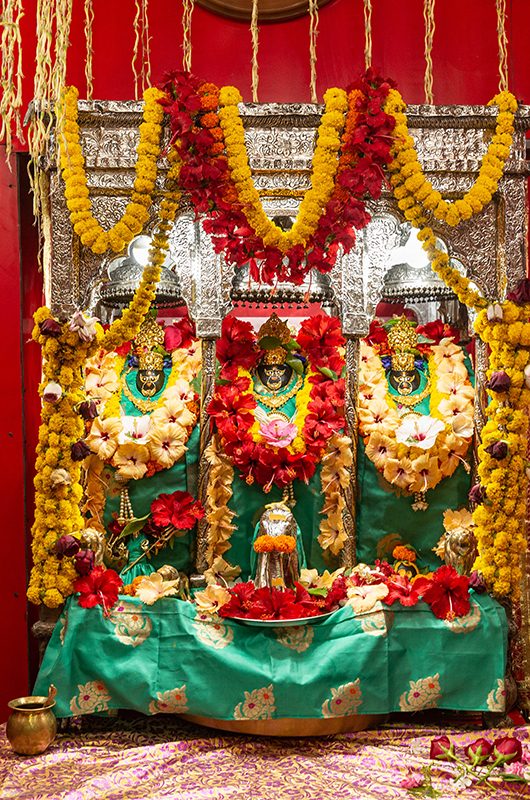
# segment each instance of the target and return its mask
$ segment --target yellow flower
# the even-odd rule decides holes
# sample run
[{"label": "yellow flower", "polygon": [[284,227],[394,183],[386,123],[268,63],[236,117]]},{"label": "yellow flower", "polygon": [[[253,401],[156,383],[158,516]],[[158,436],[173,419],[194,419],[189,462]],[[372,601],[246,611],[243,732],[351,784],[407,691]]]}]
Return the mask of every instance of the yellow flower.
[{"label": "yellow flower", "polygon": [[167,424],[153,425],[150,432],[149,439],[149,451],[151,459],[157,462],[166,468],[170,467],[184,455],[186,448],[185,444],[186,436],[186,432],[180,425],[168,423]]},{"label": "yellow flower", "polygon": [[109,460],[114,454],[118,445],[118,437],[122,428],[120,420],[114,418],[102,419],[98,417],[93,421],[90,432],[86,438],[86,441],[91,450],[103,461]]},{"label": "yellow flower", "polygon": [[149,451],[146,446],[131,442],[123,445],[116,451],[112,460],[112,464],[117,468],[117,473],[121,478],[129,480],[139,480],[144,476],[147,470],[147,463],[149,459]]},{"label": "yellow flower", "polygon": [[217,613],[219,609],[230,601],[231,596],[227,589],[219,585],[213,584],[209,584],[206,589],[195,594],[194,601],[197,606],[198,611],[201,613],[213,614]]}]

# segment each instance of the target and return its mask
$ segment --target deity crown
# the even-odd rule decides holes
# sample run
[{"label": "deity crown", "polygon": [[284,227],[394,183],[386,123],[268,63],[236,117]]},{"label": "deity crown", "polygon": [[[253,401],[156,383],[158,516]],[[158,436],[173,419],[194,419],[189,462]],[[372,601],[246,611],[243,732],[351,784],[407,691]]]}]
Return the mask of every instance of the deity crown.
[{"label": "deity crown", "polygon": [[134,343],[134,353],[138,359],[138,368],[141,370],[163,370],[164,354],[156,350],[156,348],[164,348],[164,329],[158,323],[154,317],[149,316],[145,319],[140,328]]},{"label": "deity crown", "polygon": [[278,340],[281,346],[271,349],[267,349],[263,358],[264,365],[274,365],[283,364],[285,361],[287,350],[284,346],[291,340],[292,336],[287,323],[279,319],[274,311],[269,318],[261,327],[258,333],[258,344],[261,339],[265,337],[271,337]]},{"label": "deity crown", "polygon": [[412,371],[415,366],[415,351],[417,348],[418,338],[414,324],[403,315],[398,321],[391,325],[388,334],[388,344],[393,352],[391,356],[391,369],[394,371]]}]

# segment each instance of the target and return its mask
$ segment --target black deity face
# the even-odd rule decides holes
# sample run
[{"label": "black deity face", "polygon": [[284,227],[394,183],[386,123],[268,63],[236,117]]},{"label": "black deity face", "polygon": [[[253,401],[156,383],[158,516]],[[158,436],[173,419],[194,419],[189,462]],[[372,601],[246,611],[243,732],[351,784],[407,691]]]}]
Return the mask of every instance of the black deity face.
[{"label": "black deity face", "polygon": [[257,371],[261,382],[272,392],[278,391],[286,386],[291,379],[293,370],[290,366],[283,364],[266,365],[262,363],[258,366]]},{"label": "black deity face", "polygon": [[137,374],[136,385],[141,394],[146,397],[152,397],[162,389],[164,383],[165,375],[164,370],[144,369],[139,369]]},{"label": "black deity face", "polygon": [[420,384],[420,373],[415,369],[410,371],[399,371],[391,370],[389,374],[389,381],[392,387],[401,395],[408,395],[417,390]]}]

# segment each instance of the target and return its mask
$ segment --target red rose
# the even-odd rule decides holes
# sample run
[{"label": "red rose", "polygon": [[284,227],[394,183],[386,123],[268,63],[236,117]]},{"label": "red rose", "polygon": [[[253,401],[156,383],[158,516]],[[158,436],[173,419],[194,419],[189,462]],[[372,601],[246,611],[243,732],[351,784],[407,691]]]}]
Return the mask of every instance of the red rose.
[{"label": "red rose", "polygon": [[451,760],[454,755],[454,745],[446,735],[431,739],[430,754],[430,758],[437,760]]},{"label": "red rose", "polygon": [[473,765],[480,765],[486,763],[489,759],[493,750],[493,744],[486,739],[482,738],[479,738],[465,748],[465,752],[468,757],[473,763]]},{"label": "red rose", "polygon": [[107,569],[102,566],[97,566],[87,575],[76,580],[73,585],[75,592],[79,592],[80,596],[78,601],[80,606],[87,608],[91,608],[101,604],[106,615],[117,600],[120,587],[122,586],[122,581],[118,574],[112,569]]},{"label": "red rose", "polygon": [[520,761],[523,753],[521,741],[515,737],[505,736],[495,740],[493,744],[493,754],[498,763],[502,763]]}]

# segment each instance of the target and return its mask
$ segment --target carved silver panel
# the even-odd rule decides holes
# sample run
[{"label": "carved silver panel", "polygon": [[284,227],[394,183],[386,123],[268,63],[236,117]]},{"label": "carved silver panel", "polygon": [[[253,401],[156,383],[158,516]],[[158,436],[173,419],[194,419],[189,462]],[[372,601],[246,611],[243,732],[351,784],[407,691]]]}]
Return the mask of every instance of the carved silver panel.
[{"label": "carved silver panel", "polygon": [[221,324],[230,307],[230,293],[233,271],[226,263],[223,257],[215,253],[210,238],[205,234],[199,221],[194,219],[194,214],[184,213],[176,221],[169,235],[169,253],[176,266],[176,271],[179,277],[182,295],[188,307],[189,314],[195,322],[198,336],[209,339],[218,338],[221,333]]},{"label": "carved silver panel", "polygon": [[[516,134],[506,174],[497,197],[484,213],[455,229],[437,224],[436,233],[447,243],[450,253],[464,264],[467,273],[490,298],[512,287],[525,273],[527,174],[524,131],[530,127],[530,108],[521,105],[516,118]],[[240,106],[249,152],[257,187],[262,193],[265,210],[270,215],[296,216],[301,192],[308,188],[314,142],[322,107],[309,104],[249,104]],[[118,219],[127,201],[134,179],[135,152],[142,109],[142,102],[82,101],[79,105],[79,119],[89,185],[97,218],[106,228]],[[461,196],[473,183],[480,160],[495,126],[496,109],[482,106],[456,106],[440,107],[423,105],[408,107],[409,124],[426,173],[435,186],[452,196]],[[72,232],[53,158],[46,168],[50,171],[50,198],[52,210],[51,262],[47,266],[48,299],[57,314],[67,314],[82,301],[88,286],[101,271],[103,259],[82,246]],[[389,211],[398,215],[393,199],[386,192],[377,204],[378,213]],[[267,190],[282,189],[295,194],[290,197],[267,196]],[[150,230],[156,219],[156,201],[146,230]],[[212,254],[206,249],[203,257],[210,261]],[[225,266],[216,268],[217,272],[230,269]],[[218,306],[212,317],[221,312]]]}]

